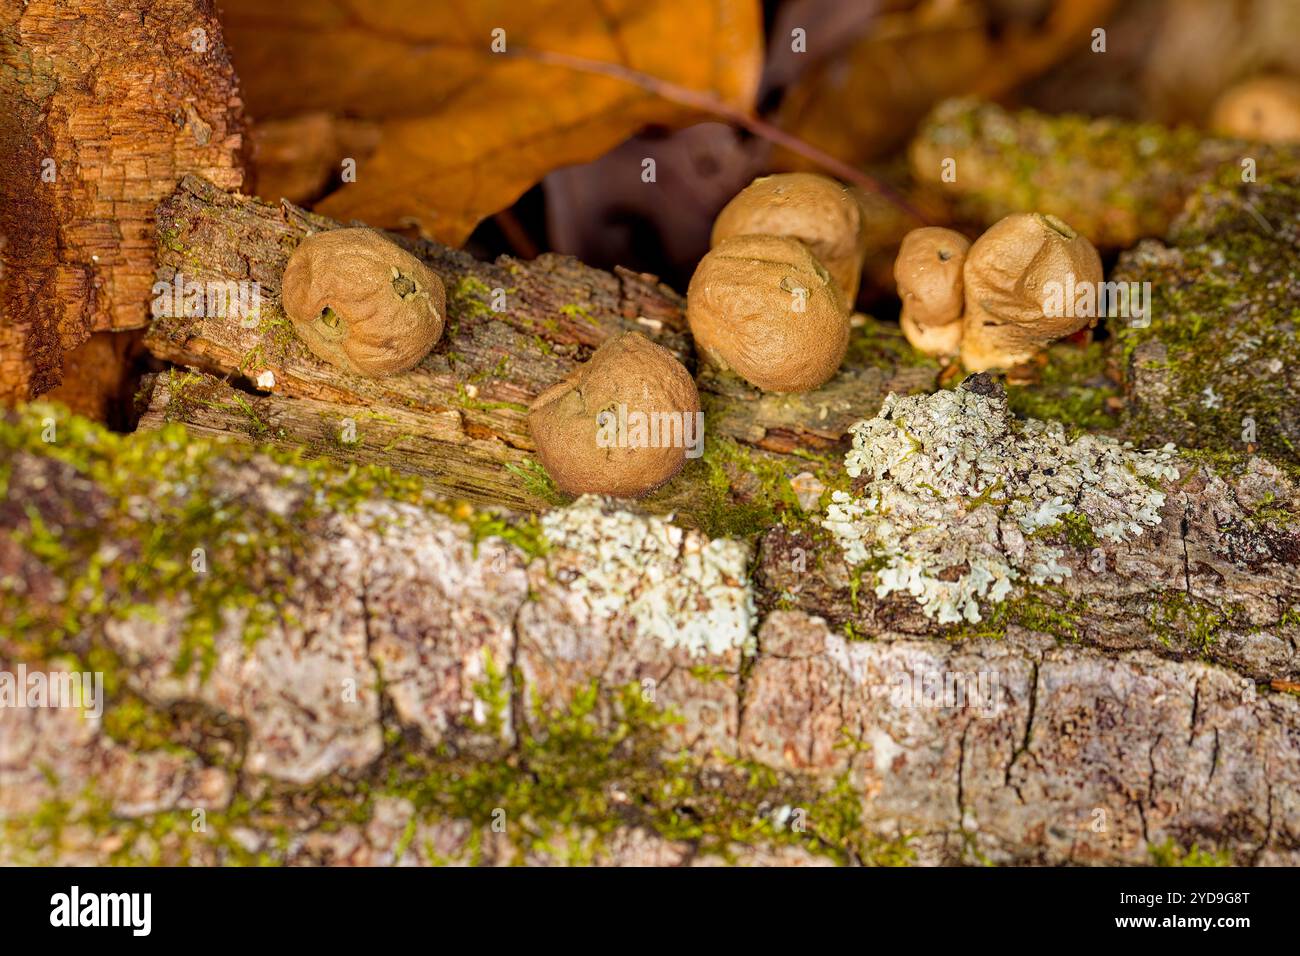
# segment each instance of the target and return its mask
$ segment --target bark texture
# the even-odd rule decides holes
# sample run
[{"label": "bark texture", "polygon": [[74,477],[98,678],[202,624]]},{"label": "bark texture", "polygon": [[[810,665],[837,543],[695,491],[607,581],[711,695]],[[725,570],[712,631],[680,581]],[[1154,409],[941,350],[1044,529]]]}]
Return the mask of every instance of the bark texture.
[{"label": "bark texture", "polygon": [[[186,179],[158,213],[162,279],[261,282],[264,296],[255,324],[209,314],[159,316],[146,337],[154,353],[193,368],[157,377],[142,431],[117,437],[39,405],[0,422],[5,494],[0,512],[0,655],[6,667],[101,670],[108,676],[106,714],[94,725],[70,710],[6,709],[0,776],[5,859],[411,863],[1147,863],[1157,861],[1295,865],[1300,859],[1300,491],[1287,461],[1187,450],[1143,481],[1072,451],[1070,475],[1042,470],[1078,439],[1012,421],[1000,386],[983,376],[924,398],[884,401],[885,392],[929,392],[935,374],[871,322],[860,325],[844,371],[818,393],[762,397],[735,380],[699,369],[711,450],[655,498],[629,506],[584,499],[563,507],[531,466],[522,406],[619,328],[639,328],[690,361],[678,297],[649,277],[597,272],[560,257],[486,264],[431,244],[407,245],[442,274],[450,292],[450,334],[414,372],[386,380],[355,379],[318,362],[295,341],[276,303],[276,279],[298,236],[334,223]],[[907,590],[881,587],[888,560],[850,562],[844,539],[819,523],[831,494],[917,496],[937,475],[904,487],[904,463],[974,461],[990,448],[1014,448],[1016,481],[1030,490],[1076,480],[1075,521],[1017,523],[1005,495],[935,495],[972,558],[1016,568],[1018,552],[1053,553],[1048,584],[1021,572],[1003,601],[982,598],[979,619],[941,626]],[[841,460],[849,424],[872,417],[895,445],[901,432],[915,446],[882,474],[850,480]],[[1119,486],[1143,508],[1141,527],[1113,538],[1083,519],[1107,511]],[[1207,256],[1239,228],[1170,236]],[[970,571],[950,562],[920,584],[950,583]],[[1241,298],[1229,290],[1208,318],[1230,320]],[[1225,194],[1229,209],[1262,196]],[[1252,268],[1228,278],[1245,290]]]},{"label": "bark texture", "polygon": [[1300,149],[1291,145],[1258,143],[1209,137],[1193,127],[1168,128],[1157,124],[1071,115],[1055,116],[1028,110],[1010,112],[997,105],[973,99],[955,99],[939,104],[921,127],[909,151],[915,179],[939,189],[954,199],[958,214],[980,230],[1011,213],[1034,211],[1056,214],[1100,247],[1126,249],[1142,238],[1163,237],[1189,195],[1206,182],[1241,183],[1244,162],[1261,175],[1300,162]]},{"label": "bark texture", "polygon": [[73,3],[62,0],[6,1],[0,10],[0,158],[6,173],[0,181],[0,399],[12,401],[45,393],[62,381],[63,356],[95,332],[139,328],[146,324],[154,269],[153,209],[185,173],[200,173],[229,189],[243,184],[243,108],[213,5],[205,0],[95,0]]},{"label": "bark texture", "polygon": [[[691,863],[731,861],[1142,863],[1195,846],[1224,862],[1294,865],[1300,857],[1300,699],[1171,641],[1070,640],[1044,624],[1009,623],[1003,636],[944,640],[920,623],[907,628],[908,609],[861,598],[880,621],[866,642],[799,608],[760,612],[777,598],[773,568],[791,566],[782,544],[764,541],[753,582],[738,568],[704,590],[686,592],[704,537],[585,498],[570,529],[448,507],[405,486],[369,488],[351,475],[166,431],[119,438],[52,417],[63,444],[42,442],[47,423],[32,413],[4,425],[10,455],[0,554],[6,601],[0,648],[8,671],[18,659],[56,672],[78,661],[112,661],[108,710],[97,723],[68,710],[8,709],[0,769],[5,860],[250,859],[290,862],[506,862]],[[1132,549],[1121,569],[1088,584],[1097,589],[1166,565],[1181,575],[1179,515],[1234,508],[1227,486],[1202,482],[1168,503],[1169,535]],[[702,615],[752,635],[732,646],[674,643]],[[672,716],[649,744],[639,744],[626,688]],[[544,820],[545,796],[529,792],[518,817],[517,787],[533,773],[563,789],[560,822]],[[1293,564],[1234,581],[1274,598],[1295,593]],[[835,572],[808,571],[796,600],[835,615],[849,604],[816,592]],[[580,726],[615,744],[593,771],[570,735]],[[1190,534],[1191,567],[1230,566],[1227,556]],[[281,595],[263,629],[250,639],[249,618],[270,593]],[[206,541],[206,567],[194,572],[190,546]],[[205,628],[200,610],[213,600],[218,611]],[[195,810],[204,810],[206,830],[190,829]],[[1282,655],[1294,672],[1294,637]]]}]

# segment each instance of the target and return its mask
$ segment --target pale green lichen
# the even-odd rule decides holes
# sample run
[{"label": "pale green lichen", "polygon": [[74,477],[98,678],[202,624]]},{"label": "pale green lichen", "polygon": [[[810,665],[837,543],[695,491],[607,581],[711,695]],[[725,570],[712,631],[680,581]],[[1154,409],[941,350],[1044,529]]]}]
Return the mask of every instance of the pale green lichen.
[{"label": "pale green lichen", "polygon": [[982,376],[957,389],[928,396],[888,397],[877,417],[853,426],[853,445],[844,462],[849,476],[866,480],[859,493],[835,492],[822,524],[835,535],[851,565],[874,565],[877,597],[900,591],[915,596],[926,614],[941,623],[980,622],[982,602],[996,604],[1006,599],[1016,584],[1059,584],[1072,572],[1062,561],[1066,548],[1054,546],[1046,530],[1083,523],[1070,515],[1081,514],[1096,537],[1120,544],[1159,524],[1165,494],[1157,484],[1178,479],[1172,446],[1141,452],[1107,437],[1084,435],[1071,440],[1060,423],[1016,422],[1009,415],[1005,394]]},{"label": "pale green lichen", "polygon": [[596,617],[608,618],[628,614],[638,627],[670,648],[684,648],[694,655],[721,654],[736,648],[752,654],[756,606],[748,580],[749,547],[737,540],[709,539],[696,531],[680,528],[659,517],[637,515],[605,505],[600,498],[585,495],[568,508],[552,511],[539,520],[550,545],[578,554],[578,562],[564,570],[575,575],[570,586]]}]

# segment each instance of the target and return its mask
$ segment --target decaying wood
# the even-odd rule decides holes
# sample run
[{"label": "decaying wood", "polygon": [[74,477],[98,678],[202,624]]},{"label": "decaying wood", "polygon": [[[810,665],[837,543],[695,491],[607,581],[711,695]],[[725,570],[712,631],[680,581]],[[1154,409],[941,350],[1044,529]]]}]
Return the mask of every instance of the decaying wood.
[{"label": "decaying wood", "polygon": [[[459,760],[454,773],[529,771],[545,710],[599,689],[590,718],[611,735],[628,733],[615,692],[632,685],[675,716],[662,746],[691,760],[670,814],[724,819],[727,805],[808,808],[809,840],[778,848],[758,834],[727,847],[742,862],[811,862],[828,847],[850,862],[882,862],[903,842],[920,863],[1142,863],[1195,846],[1236,864],[1300,863],[1300,700],[1287,690],[1300,681],[1300,491],[1291,472],[1262,458],[1177,455],[1177,478],[1162,481],[1157,523],[1120,542],[1059,540],[1062,584],[1017,587],[973,625],[939,627],[909,593],[882,594],[809,514],[752,536],[752,556],[713,557],[722,575],[704,590],[703,535],[586,498],[564,513],[529,481],[525,403],[618,328],[639,328],[692,363],[678,297],[648,276],[601,273],[564,258],[484,263],[432,244],[407,244],[448,282],[449,336],[410,374],[380,381],[349,377],[306,354],[277,307],[277,277],[298,237],[331,221],[233,195],[192,177],[159,210],[161,280],[259,281],[264,295],[256,327],[218,316],[159,316],[146,338],[155,354],[189,366],[156,377],[140,435],[73,435],[85,452],[36,438],[50,422],[5,425],[12,452],[0,514],[0,625],[25,620],[27,634],[0,626],[0,658],[8,662],[110,651],[125,687],[161,725],[170,749],[139,748],[56,710],[18,714],[18,760],[0,767],[5,858],[99,862],[114,850],[157,845],[148,822],[200,808],[234,815],[205,841],[168,831],[160,853],[217,863],[247,852],[290,862],[546,862],[558,841],[520,850],[517,828],[495,837],[468,808],[430,813],[431,793],[402,782],[410,762]],[[838,460],[849,423],[875,414],[885,391],[926,392],[936,370],[909,364],[866,324],[843,374],[808,397],[761,396],[733,379],[700,369],[709,440],[732,442],[785,473]],[[617,825],[596,840],[592,820],[566,816],[563,831],[602,863],[704,864],[718,859],[715,843],[665,827],[651,800],[626,807],[615,800]],[[426,476],[432,492],[544,513],[541,530],[524,518],[388,493],[328,464],[308,466],[249,450],[249,440]],[[677,643],[675,629],[707,620],[719,601],[753,633],[753,646]],[[183,574],[195,546],[225,586],[197,652],[188,621],[215,585]],[[640,511],[689,510],[704,477],[691,467]],[[39,820],[84,818],[87,780],[111,812],[51,843]],[[846,843],[823,798],[848,792],[859,837]],[[586,784],[623,799],[644,780],[640,771]],[[242,621],[273,595],[279,598],[261,636],[249,641]],[[214,447],[152,428],[176,420],[203,436],[240,438]],[[552,537],[551,520],[575,514],[581,540]],[[171,591],[157,589],[154,563],[181,570]],[[960,387],[987,398],[1002,393],[982,376]],[[87,609],[75,634],[60,631],[70,607]],[[234,812],[252,792],[261,796],[255,820]],[[328,807],[341,793],[350,816],[341,822]],[[489,700],[503,701],[494,723],[483,718]],[[506,309],[492,310],[492,289],[504,290]],[[649,778],[661,757],[640,754]]]},{"label": "decaying wood", "polygon": [[[567,257],[547,255],[528,263],[504,257],[494,263],[478,262],[462,251],[393,236],[437,271],[448,289],[448,329],[431,354],[410,373],[377,380],[347,374],[313,356],[298,341],[278,304],[279,279],[291,250],[307,232],[339,225],[286,203],[277,206],[223,192],[212,184],[190,177],[158,210],[160,282],[257,282],[262,293],[261,319],[251,328],[227,316],[162,316],[153,323],[145,342],[156,356],[249,384],[262,380],[271,395],[245,395],[259,439],[291,445],[304,444],[352,461],[401,461],[403,470],[429,477],[437,488],[481,502],[533,510],[550,504],[506,466],[527,466],[533,446],[526,424],[526,404],[546,387],[564,377],[613,332],[636,330],[669,349],[694,368],[681,297],[650,276],[593,269]],[[710,436],[723,436],[772,454],[795,475],[809,464],[793,453],[841,448],[847,425],[873,413],[887,392],[911,393],[931,386],[935,368],[907,364],[898,334],[883,332],[873,323],[855,332],[863,354],[823,388],[800,396],[766,396],[735,378],[707,372],[700,379]],[[171,391],[156,393],[145,426],[168,417],[244,437],[250,433],[248,411],[232,401],[186,403]],[[682,482],[672,484],[645,502],[650,511],[690,510],[695,466]],[[340,442],[340,422],[353,418],[360,441]]]},{"label": "decaying wood", "polygon": [[62,357],[97,331],[139,328],[146,324],[154,267],[153,209],[185,173],[198,172],[229,189],[243,184],[243,112],[213,4],[207,0],[92,0],[7,2],[0,9],[0,156],[4,174],[0,179],[0,399],[12,401],[44,393],[62,381]]},{"label": "decaying wood", "polygon": [[917,180],[943,191],[955,201],[958,216],[981,229],[1009,214],[1033,210],[1056,214],[1101,248],[1129,248],[1141,238],[1162,237],[1190,194],[1206,182],[1241,183],[1247,164],[1251,174],[1265,175],[1300,163],[1300,150],[1291,145],[1257,143],[1210,137],[1192,127],[1166,128],[1156,124],[1068,115],[1054,116],[1027,110],[1011,112],[993,103],[960,98],[941,103],[926,120],[910,147],[911,167]]}]

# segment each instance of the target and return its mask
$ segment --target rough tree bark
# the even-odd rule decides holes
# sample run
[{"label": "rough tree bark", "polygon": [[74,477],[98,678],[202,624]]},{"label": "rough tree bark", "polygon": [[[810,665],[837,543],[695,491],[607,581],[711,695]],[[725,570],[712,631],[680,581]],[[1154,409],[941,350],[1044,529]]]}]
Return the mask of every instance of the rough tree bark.
[{"label": "rough tree bark", "polygon": [[[186,180],[159,212],[161,278],[263,283],[257,327],[215,316],[159,317],[147,336],[154,353],[203,370],[159,376],[141,432],[117,438],[38,407],[3,424],[8,466],[0,543],[0,655],[8,662],[87,662],[114,675],[102,729],[60,711],[6,711],[15,728],[0,766],[8,859],[140,858],[309,862],[815,862],[1148,862],[1156,858],[1263,864],[1300,862],[1300,533],[1300,494],[1290,471],[1259,458],[1176,454],[1173,476],[1135,483],[1150,508],[1140,533],[1111,541],[1086,523],[1020,535],[992,496],[946,502],[967,534],[982,514],[996,526],[981,554],[1014,563],[1017,549],[1053,547],[1057,584],[1032,585],[1024,575],[976,621],[939,626],[908,593],[877,588],[872,566],[853,565],[794,475],[802,470],[851,496],[865,493],[840,465],[848,424],[877,414],[884,392],[927,392],[936,369],[910,365],[885,331],[863,324],[844,374],[809,397],[760,397],[736,382],[701,372],[713,454],[637,509],[586,500],[561,509],[529,464],[522,405],[617,328],[640,328],[689,359],[677,297],[647,276],[607,275],[562,258],[486,264],[431,244],[409,245],[448,281],[452,322],[447,340],[410,375],[377,382],[347,377],[303,352],[277,308],[276,277],[298,236],[334,223]],[[917,456],[940,459],[987,426],[994,438],[1019,441],[1030,486],[1049,440],[1007,418],[1000,387],[982,378],[907,406]],[[443,501],[446,494],[543,513],[539,519]],[[924,415],[956,401],[975,421]],[[195,838],[186,821],[205,808],[213,829]],[[749,535],[711,543],[691,525]],[[169,420],[236,443],[185,437]],[[342,419],[354,418],[359,442],[339,441]],[[1109,480],[1104,472],[1081,479],[1097,494]],[[495,807],[510,820],[503,834],[490,827]],[[492,311],[492,289],[504,290],[506,311]]]},{"label": "rough tree bark", "polygon": [[1244,162],[1261,177],[1300,161],[1300,150],[1293,145],[1256,143],[1211,137],[1188,125],[1172,129],[1157,124],[1070,115],[1050,115],[1029,110],[1011,112],[995,104],[973,99],[954,99],[935,107],[909,148],[912,171],[917,181],[937,188],[954,200],[957,214],[980,229],[1011,213],[1035,209],[1058,215],[1100,247],[1126,249],[1142,238],[1163,237],[1188,197],[1204,182],[1241,183]]},{"label": "rough tree bark", "polygon": [[231,189],[243,184],[243,110],[213,5],[207,0],[95,0],[73,3],[62,0],[5,1],[0,7],[0,160],[5,173],[0,179],[0,399],[12,401],[44,393],[61,383],[64,356],[96,332],[145,326],[154,266],[153,209],[185,173],[198,172]]},{"label": "rough tree bark", "polygon": [[[413,863],[587,860],[602,863],[813,862],[823,855],[846,862],[1144,862],[1179,857],[1194,845],[1223,862],[1295,864],[1300,858],[1300,701],[1225,664],[1204,661],[1199,649],[1135,630],[1124,640],[1082,639],[1157,578],[1175,588],[1223,575],[1261,605],[1296,597],[1296,567],[1266,559],[1248,576],[1205,520],[1232,513],[1253,482],[1191,481],[1167,502],[1159,534],[1140,539],[1083,587],[1102,591],[1101,609],[1079,617],[1080,636],[1057,631],[1053,615],[1009,619],[1002,635],[946,640],[905,599],[880,601],[864,588],[857,637],[827,621],[854,612],[839,569],[794,561],[779,531],[762,540],[752,579],[743,546],[723,544],[587,499],[534,523],[443,505],[407,484],[192,438],[170,428],[118,438],[38,407],[2,425],[8,465],[0,544],[0,659],[36,667],[108,670],[109,706],[99,724],[69,710],[5,709],[0,795],[5,860],[157,860]],[[650,740],[637,700],[672,714]],[[1294,624],[1278,648],[1279,672],[1295,673]],[[202,833],[189,826],[196,809],[207,814]],[[961,677],[961,698],[943,684]]]}]

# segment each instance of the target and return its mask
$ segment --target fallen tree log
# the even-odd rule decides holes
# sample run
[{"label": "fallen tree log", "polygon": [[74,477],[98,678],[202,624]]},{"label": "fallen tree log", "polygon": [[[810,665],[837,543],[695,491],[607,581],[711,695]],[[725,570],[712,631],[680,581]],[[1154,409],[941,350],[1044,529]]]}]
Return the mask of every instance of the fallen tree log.
[{"label": "fallen tree log", "polygon": [[[924,396],[933,367],[908,365],[883,329],[864,322],[845,377],[852,382],[905,383],[840,404],[756,397],[737,382],[701,374],[713,452],[637,510],[585,498],[565,508],[527,480],[528,447],[521,409],[456,402],[469,384],[491,405],[510,393],[524,401],[613,330],[636,324],[686,355],[677,298],[647,277],[610,276],[562,259],[482,264],[437,246],[410,246],[445,275],[455,304],[451,337],[407,379],[352,381],[304,354],[276,312],[274,280],[297,235],[333,224],[185,181],[160,217],[165,275],[267,282],[257,327],[205,315],[160,317],[148,335],[151,349],[195,368],[157,377],[142,431],[122,438],[38,405],[4,421],[0,556],[0,655],[8,666],[104,672],[108,705],[98,726],[58,710],[6,711],[11,756],[0,760],[6,859],[327,862],[870,863],[1291,863],[1300,862],[1300,571],[1300,492],[1290,468],[1248,455],[1129,448],[1100,434],[1013,418],[1003,388],[985,376]],[[490,314],[490,279],[535,291],[503,319]],[[497,368],[502,352],[481,342],[519,344],[500,376],[472,380],[455,355],[478,347],[472,369]],[[793,470],[808,469],[824,487],[800,500]],[[512,514],[443,497],[522,505]],[[342,419],[354,419],[357,441],[332,438]],[[586,322],[573,290],[598,300]]]},{"label": "fallen tree log", "polygon": [[980,230],[1011,213],[1040,211],[1057,215],[1103,249],[1127,249],[1141,239],[1163,237],[1188,197],[1207,182],[1227,186],[1297,168],[1300,152],[1294,145],[1258,143],[1211,137],[1188,125],[1172,129],[1157,124],[1071,115],[1056,116],[1025,110],[1012,112],[992,103],[969,99],[953,99],[936,106],[909,147],[911,166],[915,178],[952,198],[958,216]]},{"label": "fallen tree log", "polygon": [[[379,380],[348,374],[316,358],[299,343],[279,305],[279,279],[291,250],[308,231],[335,228],[340,223],[296,209],[229,194],[192,176],[158,210],[160,283],[258,283],[261,314],[250,324],[226,314],[179,314],[158,316],[146,336],[146,346],[158,357],[206,371],[250,391],[239,402],[198,394],[189,402],[184,390],[202,380],[172,380],[153,403],[145,424],[175,420],[269,441],[366,462],[401,457],[404,470],[430,478],[434,487],[481,502],[534,511],[562,500],[533,460],[525,413],[530,399],[566,375],[612,333],[638,330],[694,367],[680,296],[650,276],[595,270],[567,257],[546,255],[528,263],[504,257],[494,263],[479,262],[462,251],[390,235],[437,271],[448,290],[448,330],[430,355],[411,372]],[[937,367],[915,356],[894,328],[862,317],[855,331],[845,371],[821,389],[795,396],[765,395],[735,377],[706,373],[699,379],[712,445],[704,460],[690,462],[684,479],[643,502],[653,512],[677,511],[704,525],[723,503],[760,497],[764,516],[791,504],[754,485],[756,473],[823,472],[834,463],[849,424],[873,413],[888,392],[909,393],[933,388]],[[354,423],[345,439],[343,420]]]},{"label": "fallen tree log", "polygon": [[215,10],[208,0],[77,2],[35,0],[3,5],[0,14],[0,162],[6,173],[0,180],[0,400],[13,401],[45,393],[62,381],[64,356],[97,332],[141,328],[146,324],[154,267],[153,212],[185,173],[201,173],[226,188],[238,188],[244,180],[243,109]]},{"label": "fallen tree log", "polygon": [[[1102,611],[1082,610],[1067,634],[1052,614],[1005,616],[1000,632],[947,641],[911,598],[838,585],[845,559],[829,551],[796,557],[778,529],[763,539],[755,565],[745,542],[717,541],[589,499],[530,520],[445,503],[411,479],[187,436],[175,426],[120,438],[38,406],[4,424],[7,496],[0,508],[0,581],[5,586],[0,651],[7,665],[108,672],[108,706],[99,725],[59,710],[6,710],[8,756],[0,765],[7,860],[277,860],[291,862],[756,861],[1140,863],[1209,854],[1221,862],[1294,864],[1300,857],[1300,700],[1253,670],[1295,673],[1295,614],[1272,633],[1275,657],[1251,656],[1219,629],[1198,645],[1187,622],[1106,644],[1107,615],[1152,583],[1134,569],[1203,576],[1216,567],[1252,611],[1296,598],[1296,567],[1258,554],[1252,578],[1234,567],[1231,535],[1212,541],[1198,516],[1228,515],[1259,479],[1189,481],[1164,502],[1158,534],[1137,538],[1108,572],[1078,585],[1100,591]],[[209,829],[184,826],[200,810]],[[834,617],[858,622],[847,634]]]}]

